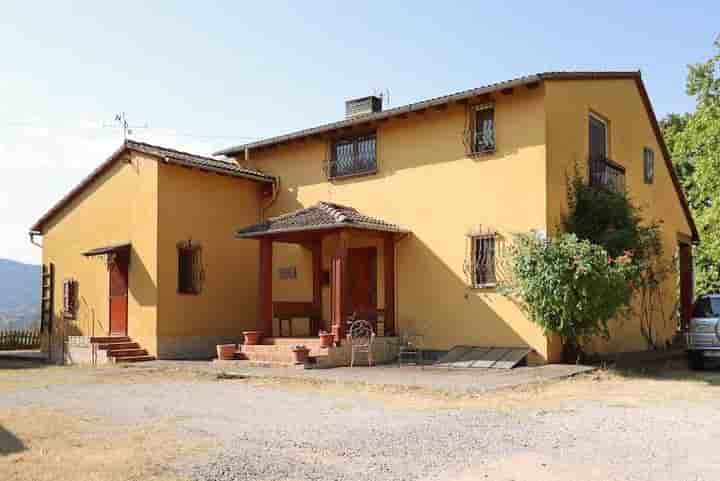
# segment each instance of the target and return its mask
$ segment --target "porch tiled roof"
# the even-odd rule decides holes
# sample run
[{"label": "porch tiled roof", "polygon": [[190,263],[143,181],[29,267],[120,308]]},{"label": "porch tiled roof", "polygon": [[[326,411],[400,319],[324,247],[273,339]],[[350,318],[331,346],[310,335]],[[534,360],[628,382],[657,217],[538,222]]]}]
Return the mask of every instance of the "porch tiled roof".
[{"label": "porch tiled roof", "polygon": [[388,232],[407,233],[407,229],[380,219],[362,214],[354,208],[338,204],[326,202],[319,202],[312,206],[269,219],[263,222],[238,230],[235,236],[241,238],[249,238],[288,232],[308,231],[341,228],[345,227]]}]

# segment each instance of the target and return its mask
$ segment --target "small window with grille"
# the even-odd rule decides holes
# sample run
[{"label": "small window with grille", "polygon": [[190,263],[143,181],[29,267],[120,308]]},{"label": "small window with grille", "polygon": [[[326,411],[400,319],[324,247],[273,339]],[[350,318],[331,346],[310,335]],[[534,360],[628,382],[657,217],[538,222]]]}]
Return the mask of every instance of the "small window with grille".
[{"label": "small window with grille", "polygon": [[644,176],[644,182],[647,184],[652,184],[654,181],[654,151],[647,147],[643,149]]},{"label": "small window with grille", "polygon": [[204,278],[204,271],[202,265],[201,248],[198,246],[182,246],[178,248],[178,292],[182,294],[192,294],[196,295],[200,293],[202,289],[202,285]]},{"label": "small window with grille", "polygon": [[73,279],[65,279],[63,282],[63,316],[67,319],[75,319],[77,315],[77,281]]},{"label": "small window with grille", "polygon": [[474,287],[481,287],[494,286],[496,283],[496,234],[484,234],[470,237],[471,244],[470,275],[472,283]]},{"label": "small window with grille", "polygon": [[329,178],[336,178],[369,173],[373,173],[377,171],[377,138],[375,133],[370,133],[365,135],[335,140],[332,144],[331,160],[327,169],[327,174]]}]

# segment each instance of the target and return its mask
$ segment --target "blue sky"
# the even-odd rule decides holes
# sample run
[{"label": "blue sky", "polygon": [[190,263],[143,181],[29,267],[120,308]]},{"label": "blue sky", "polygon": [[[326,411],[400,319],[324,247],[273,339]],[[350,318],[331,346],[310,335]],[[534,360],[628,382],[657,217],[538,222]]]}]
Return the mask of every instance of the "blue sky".
[{"label": "blue sky", "polygon": [[39,263],[40,251],[27,242],[27,229],[37,218],[121,143],[119,130],[106,127],[118,111],[126,111],[131,123],[150,126],[136,131],[135,138],[205,154],[226,146],[343,118],[344,99],[389,89],[391,107],[534,72],[570,69],[641,70],[658,116],[693,109],[693,100],[683,93],[687,64],[708,58],[720,29],[720,2],[626,2],[566,2],[391,2],[229,2],[138,2],[127,0],[120,2],[0,2],[0,220],[0,257]]}]

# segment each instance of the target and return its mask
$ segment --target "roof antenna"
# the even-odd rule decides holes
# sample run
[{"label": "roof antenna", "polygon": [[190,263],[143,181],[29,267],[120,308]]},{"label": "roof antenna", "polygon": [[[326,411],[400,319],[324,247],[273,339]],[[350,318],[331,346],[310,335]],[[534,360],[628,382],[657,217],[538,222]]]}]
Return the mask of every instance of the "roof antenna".
[{"label": "roof antenna", "polygon": [[123,140],[127,141],[129,136],[133,134],[133,129],[143,128],[147,128],[149,127],[147,123],[143,125],[129,125],[125,111],[120,113],[116,114],[113,120],[113,124],[103,124],[103,127],[117,128],[121,128],[123,133]]}]

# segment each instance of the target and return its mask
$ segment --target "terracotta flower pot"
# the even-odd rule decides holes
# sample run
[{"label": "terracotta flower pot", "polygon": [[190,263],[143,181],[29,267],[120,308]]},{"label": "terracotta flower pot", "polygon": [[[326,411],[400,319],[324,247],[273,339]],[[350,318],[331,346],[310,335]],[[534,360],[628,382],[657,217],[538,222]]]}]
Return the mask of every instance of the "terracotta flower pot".
[{"label": "terracotta flower pot", "polygon": [[245,331],[243,332],[245,341],[243,342],[247,345],[255,345],[259,344],[260,339],[261,335],[260,331]]},{"label": "terracotta flower pot", "polygon": [[331,347],[334,340],[334,335],[331,333],[323,333],[319,334],[320,343],[320,347],[323,348],[327,348]]},{"label": "terracotta flower pot", "polygon": [[237,347],[235,344],[223,344],[216,346],[217,352],[217,356],[219,360],[230,360],[234,359],[235,354]]},{"label": "terracotta flower pot", "polygon": [[295,363],[298,364],[304,364],[307,362],[309,355],[309,349],[308,349],[304,347],[302,348],[294,348],[292,352],[294,353]]}]

